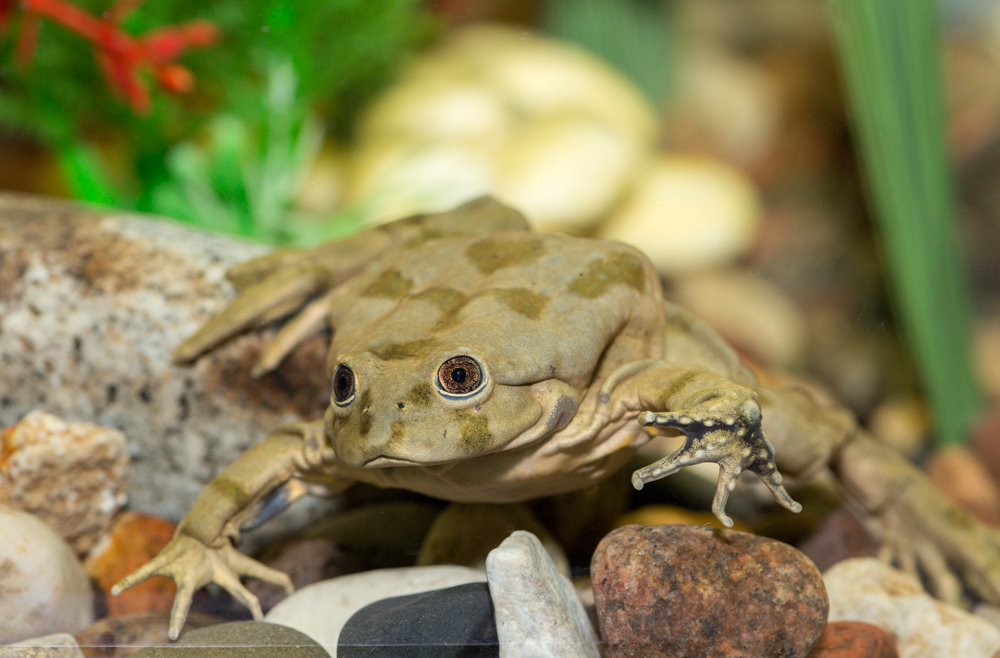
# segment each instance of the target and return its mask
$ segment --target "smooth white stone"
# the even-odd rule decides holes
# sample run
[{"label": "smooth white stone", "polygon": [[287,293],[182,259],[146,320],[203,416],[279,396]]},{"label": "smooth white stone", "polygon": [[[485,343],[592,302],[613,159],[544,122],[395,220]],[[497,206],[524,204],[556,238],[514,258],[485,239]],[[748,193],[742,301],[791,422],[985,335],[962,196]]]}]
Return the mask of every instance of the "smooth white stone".
[{"label": "smooth white stone", "polygon": [[306,634],[323,646],[332,658],[336,658],[337,642],[342,628],[354,613],[366,606],[382,599],[419,593],[470,583],[486,581],[486,574],[479,570],[461,566],[445,565],[376,570],[339,577],[310,585],[299,590],[277,604],[265,617],[265,621],[284,625]]},{"label": "smooth white stone", "polygon": [[76,633],[93,622],[93,595],[87,574],[69,545],[48,526],[34,516],[18,510],[2,509],[0,513],[0,645],[54,633]]},{"label": "smooth white stone", "polygon": [[84,658],[82,651],[73,636],[67,633],[59,633],[30,639],[5,646],[0,646],[0,658]]},{"label": "smooth white stone", "polygon": [[487,576],[494,605],[501,658],[599,658],[598,640],[594,630],[570,580],[561,574],[537,537],[527,531],[516,531],[487,557]]},{"label": "smooth white stone", "polygon": [[954,606],[935,599],[926,592],[915,578],[874,558],[853,558],[834,565],[823,576],[830,602],[829,621],[858,621],[875,625],[896,636],[899,658],[991,658],[1000,648],[1000,630],[987,621]]}]

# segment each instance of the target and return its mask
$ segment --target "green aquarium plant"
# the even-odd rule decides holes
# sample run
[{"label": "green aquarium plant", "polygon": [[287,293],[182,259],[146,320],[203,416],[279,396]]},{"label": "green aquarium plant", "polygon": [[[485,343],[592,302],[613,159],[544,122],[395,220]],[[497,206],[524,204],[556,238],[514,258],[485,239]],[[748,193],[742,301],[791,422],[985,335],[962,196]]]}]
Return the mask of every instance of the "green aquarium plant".
[{"label": "green aquarium plant", "polygon": [[[344,138],[360,105],[390,79],[401,58],[429,37],[433,23],[419,0],[319,0],[299,3],[288,0],[160,0],[143,4],[140,0],[21,0],[0,0],[0,131],[39,141],[55,152],[72,193],[81,200],[169,215],[198,225],[276,243],[307,242],[341,232],[353,221],[349,215],[338,215],[325,225],[300,221],[292,205],[296,187],[324,138]],[[165,42],[174,49],[166,62],[125,46]]]},{"label": "green aquarium plant", "polygon": [[937,440],[942,444],[963,443],[983,407],[974,376],[970,355],[970,298],[958,241],[954,195],[946,145],[942,79],[942,45],[940,5],[934,0],[828,0],[827,4],[854,121],[855,134],[883,252],[902,327],[910,343],[935,422]]}]

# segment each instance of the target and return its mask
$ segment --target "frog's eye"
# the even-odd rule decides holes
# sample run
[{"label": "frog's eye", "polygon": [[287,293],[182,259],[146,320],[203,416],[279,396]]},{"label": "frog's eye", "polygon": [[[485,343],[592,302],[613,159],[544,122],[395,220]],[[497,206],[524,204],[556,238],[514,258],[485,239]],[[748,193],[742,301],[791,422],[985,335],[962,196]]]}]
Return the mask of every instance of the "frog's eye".
[{"label": "frog's eye", "polygon": [[458,356],[445,361],[438,370],[436,383],[439,390],[445,395],[466,397],[479,391],[485,383],[482,368],[476,360],[468,356]]},{"label": "frog's eye", "polygon": [[340,364],[335,371],[332,384],[334,401],[338,406],[345,406],[351,403],[355,397],[356,387],[354,372],[346,365]]}]

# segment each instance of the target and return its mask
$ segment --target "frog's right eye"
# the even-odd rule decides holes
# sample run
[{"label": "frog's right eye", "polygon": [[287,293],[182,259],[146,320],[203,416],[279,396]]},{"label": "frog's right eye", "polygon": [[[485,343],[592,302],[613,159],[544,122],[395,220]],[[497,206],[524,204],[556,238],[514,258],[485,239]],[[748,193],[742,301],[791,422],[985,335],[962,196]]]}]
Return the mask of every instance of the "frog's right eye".
[{"label": "frog's right eye", "polygon": [[355,397],[356,387],[354,372],[346,365],[340,364],[335,371],[332,384],[334,401],[339,406],[345,406],[351,403]]}]

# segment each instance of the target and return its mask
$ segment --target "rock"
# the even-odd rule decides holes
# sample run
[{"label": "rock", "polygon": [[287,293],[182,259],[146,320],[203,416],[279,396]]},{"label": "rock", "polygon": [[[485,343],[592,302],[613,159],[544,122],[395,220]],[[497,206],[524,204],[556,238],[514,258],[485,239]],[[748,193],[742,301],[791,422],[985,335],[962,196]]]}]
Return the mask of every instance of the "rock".
[{"label": "rock", "polygon": [[557,116],[517,130],[497,155],[495,195],[499,200],[522,211],[535,229],[584,234],[617,203],[640,166],[645,155],[635,144],[612,128],[593,118],[582,116]]},{"label": "rock", "polygon": [[876,626],[858,622],[832,622],[827,625],[814,649],[808,654],[808,658],[898,658],[895,641],[892,636]]},{"label": "rock", "polygon": [[[617,518],[613,526],[620,527],[633,524],[650,526],[680,524],[687,525],[723,527],[716,517],[711,512],[690,510],[686,508],[669,505],[645,505]],[[736,518],[732,530],[749,532],[750,528]]]},{"label": "rock", "polygon": [[381,599],[418,593],[474,582],[484,582],[487,574],[471,568],[456,566],[432,566],[379,570],[339,577],[308,586],[290,595],[275,606],[265,617],[265,621],[285,625],[307,634],[318,642],[335,658],[338,638],[345,623],[358,610]]},{"label": "rock", "polygon": [[[120,658],[129,656],[140,649],[168,643],[169,613],[161,613],[130,615],[101,619],[75,635],[76,641],[89,658]],[[198,612],[190,611],[182,632],[187,633],[208,626],[219,624],[221,620]]]},{"label": "rock", "polygon": [[1000,630],[985,620],[931,597],[916,579],[873,558],[855,558],[838,563],[823,575],[830,598],[830,621],[860,621],[874,625],[895,636],[901,658],[990,658],[1000,647]]},{"label": "rock", "polygon": [[674,300],[716,329],[726,340],[770,367],[791,367],[802,358],[808,337],[806,320],[796,304],[782,291],[758,275],[741,270],[731,269],[693,273],[678,277],[674,282]]},{"label": "rock", "polygon": [[897,398],[889,398],[879,403],[869,416],[867,425],[875,437],[882,443],[891,447],[910,459],[916,459],[925,449],[928,439],[928,421],[925,406],[919,398],[911,397]]},{"label": "rock", "polygon": [[337,654],[340,658],[397,658],[402,655],[408,658],[458,658],[500,656],[500,651],[490,587],[485,583],[470,583],[444,589],[381,600],[364,607],[348,619],[339,636]]},{"label": "rock", "polygon": [[525,530],[539,537],[543,546],[562,574],[569,576],[569,563],[563,549],[547,530],[542,526],[527,507],[522,504],[472,504],[454,503],[438,515],[426,537],[416,562],[418,566],[449,564],[485,569],[487,556],[516,530]]},{"label": "rock", "polygon": [[971,447],[982,464],[989,472],[995,480],[1000,480],[1000,404],[994,403],[973,428],[971,432]]},{"label": "rock", "polygon": [[87,423],[70,423],[50,414],[34,411],[0,434],[0,447],[3,457],[0,461],[0,506],[14,507],[35,515],[57,531],[80,554],[86,553],[103,533],[110,529],[112,517],[126,501],[126,471],[129,461],[125,438],[119,431]]},{"label": "rock", "polygon": [[84,655],[73,636],[67,633],[59,633],[25,640],[5,646],[0,646],[0,658],[84,658]]},{"label": "rock", "polygon": [[978,382],[986,394],[993,398],[1000,397],[1000,318],[996,317],[985,319],[978,319],[975,324],[975,333],[973,343],[973,362],[976,370]]},{"label": "rock", "polygon": [[973,608],[973,613],[978,616],[990,622],[995,626],[1000,627],[1000,607],[993,605],[984,603],[980,603]]},{"label": "rock", "polygon": [[717,161],[676,156],[660,156],[643,167],[626,198],[598,230],[598,236],[631,244],[644,251],[663,274],[675,274],[731,261],[748,249],[758,228],[761,203],[754,185],[742,173]]},{"label": "rock", "polygon": [[929,479],[952,501],[973,513],[980,521],[995,526],[1000,524],[1000,486],[973,451],[963,446],[946,446],[938,449],[925,466]]},{"label": "rock", "polygon": [[[314,539],[300,539],[281,544],[267,550],[261,561],[268,566],[288,574],[297,590],[309,585],[331,578],[362,570],[355,567],[334,540],[322,538]],[[258,597],[262,610],[266,613],[287,595],[281,587],[251,578],[246,584],[247,588]]]},{"label": "rock", "polygon": [[797,547],[814,562],[821,571],[825,571],[833,565],[846,559],[858,557],[875,557],[879,545],[851,511],[841,508],[827,515],[816,532]]},{"label": "rock", "polygon": [[[314,583],[349,574],[377,569],[413,566],[428,531],[441,508],[429,504],[409,501],[387,501],[335,512],[312,523],[292,536],[281,539],[265,547],[256,557],[260,562],[289,574],[297,590]],[[252,578],[246,585],[259,599],[265,613],[287,595],[282,588]]]},{"label": "rock", "polygon": [[115,596],[110,595],[111,588],[118,582],[156,556],[159,552],[173,537],[175,524],[159,517],[135,512],[126,512],[117,518],[110,532],[92,550],[84,564],[89,576],[107,596],[108,617],[115,617],[130,614],[168,612],[172,607],[176,586],[170,578],[159,576],[153,577],[138,585]]},{"label": "rock", "polygon": [[496,613],[496,630],[500,644],[500,656],[507,658],[538,658],[566,656],[599,658],[597,638],[573,585],[565,575],[561,574],[537,537],[526,531],[516,531],[489,554],[486,565],[488,582]]},{"label": "rock", "polygon": [[702,48],[687,49],[682,58],[676,95],[672,103],[671,123],[680,122],[673,131],[672,137],[683,129],[685,134],[677,135],[682,146],[690,144],[693,133],[701,138],[713,153],[744,166],[757,163],[772,152],[781,131],[783,117],[775,82],[764,69],[747,58],[739,58],[728,54],[721,48]]},{"label": "rock", "polygon": [[87,420],[122,431],[130,440],[129,497],[131,509],[178,520],[210,479],[281,422],[319,418],[327,402],[328,379],[317,364],[325,361],[326,344],[321,336],[302,346],[276,373],[255,381],[249,374],[267,336],[249,335],[236,339],[193,366],[174,366],[169,358],[173,349],[233,296],[233,287],[223,278],[226,267],[266,252],[263,247],[191,229],[178,223],[124,215],[103,215],[62,203],[2,193],[0,201],[0,364],[5,384],[0,396],[0,426],[12,424],[33,409],[42,408],[59,416]]},{"label": "rock", "polygon": [[329,654],[311,639],[302,633],[281,625],[251,621],[238,621],[208,627],[184,633],[177,642],[155,647],[141,649],[132,655],[136,658],[247,658],[257,656],[264,658],[328,658]]},{"label": "rock", "polygon": [[0,624],[0,645],[53,633],[76,632],[90,624],[93,619],[93,594],[86,573],[69,545],[48,526],[37,518],[22,511],[0,509]]},{"label": "rock", "polygon": [[804,657],[812,649],[826,625],[828,603],[819,572],[807,557],[786,544],[741,532],[679,525],[659,526],[624,526],[606,536],[592,559],[591,574],[601,629],[609,658],[676,656],[771,656]]}]

